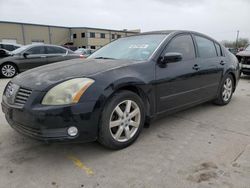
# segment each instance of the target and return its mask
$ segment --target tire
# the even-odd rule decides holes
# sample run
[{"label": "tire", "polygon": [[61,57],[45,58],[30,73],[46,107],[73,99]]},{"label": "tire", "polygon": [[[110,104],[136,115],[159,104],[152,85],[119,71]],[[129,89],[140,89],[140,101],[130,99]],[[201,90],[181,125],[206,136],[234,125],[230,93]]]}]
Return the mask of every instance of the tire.
[{"label": "tire", "polygon": [[226,75],[222,81],[222,82],[218,95],[217,99],[214,102],[215,104],[220,105],[224,105],[228,104],[231,100],[233,94],[234,86],[235,85],[234,80],[231,74],[227,74],[229,75]]},{"label": "tire", "polygon": [[124,91],[119,91],[112,96],[104,108],[99,129],[99,134],[98,141],[104,146],[110,149],[118,150],[127,147],[133,143],[138,137],[143,127],[145,120],[145,111],[143,102],[141,98],[136,94],[130,91]]},{"label": "tire", "polygon": [[11,63],[6,63],[0,66],[0,73],[2,77],[7,78],[13,78],[18,72],[16,65],[15,65]]}]

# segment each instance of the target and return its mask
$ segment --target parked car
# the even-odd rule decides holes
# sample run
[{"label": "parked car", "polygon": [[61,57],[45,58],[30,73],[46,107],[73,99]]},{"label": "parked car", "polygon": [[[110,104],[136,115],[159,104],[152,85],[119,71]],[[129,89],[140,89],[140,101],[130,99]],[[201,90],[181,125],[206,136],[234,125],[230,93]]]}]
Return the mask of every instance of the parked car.
[{"label": "parked car", "polygon": [[10,56],[10,52],[4,49],[1,49],[0,47],[0,58],[2,58]]},{"label": "parked car", "polygon": [[250,44],[244,49],[246,50],[241,51],[238,53],[236,55],[239,60],[241,64],[241,71],[243,74],[250,75]]},{"label": "parked car", "polygon": [[235,55],[237,54],[238,50],[235,48],[227,48],[229,51]]},{"label": "parked car", "polygon": [[75,51],[73,51],[77,54],[79,54],[83,56],[83,57],[87,57],[94,53],[94,51],[96,50],[92,49],[79,48]]},{"label": "parked car", "polygon": [[239,64],[237,58],[216,41],[209,37],[200,33],[185,31],[160,31],[158,32],[150,32],[118,39],[98,50],[86,59],[76,59],[37,68],[18,75],[7,84],[2,98],[2,109],[9,124],[19,132],[37,139],[47,141],[63,141],[80,142],[97,140],[106,147],[113,149],[120,149],[128,146],[136,140],[145,124],[148,125],[151,119],[178,111],[210,100],[219,105],[225,105],[229,103],[236,88],[239,77]]},{"label": "parked car", "polygon": [[23,45],[18,44],[6,43],[2,43],[1,41],[0,46],[0,48],[10,51],[16,50],[17,49],[21,47]]},{"label": "parked car", "polygon": [[75,44],[72,42],[68,42],[63,45],[62,46],[73,51],[77,50],[77,47],[73,45]]},{"label": "parked car", "polygon": [[80,58],[80,56],[72,51],[63,47],[58,46],[54,45],[34,44],[29,45],[23,46],[11,52],[11,56],[4,58],[0,59],[0,75],[4,77],[9,78],[13,77],[18,73],[25,71],[29,69],[48,64],[61,61],[77,58]]}]

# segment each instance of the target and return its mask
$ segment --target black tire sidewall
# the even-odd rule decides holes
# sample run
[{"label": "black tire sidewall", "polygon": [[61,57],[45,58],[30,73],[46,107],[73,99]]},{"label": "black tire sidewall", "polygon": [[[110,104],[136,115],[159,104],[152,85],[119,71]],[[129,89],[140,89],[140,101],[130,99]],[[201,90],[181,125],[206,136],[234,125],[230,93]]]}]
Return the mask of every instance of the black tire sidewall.
[{"label": "black tire sidewall", "polygon": [[[127,91],[123,90],[125,91],[120,91],[114,94],[108,101],[102,113],[101,124],[100,122],[99,133],[99,137],[98,139],[100,143],[107,147],[111,149],[121,149],[126,147],[132,144],[138,137],[143,127],[145,119],[145,114],[144,105],[142,99],[136,94],[130,91]],[[140,110],[141,114],[141,121],[138,129],[135,135],[129,140],[125,142],[119,142],[115,140],[112,136],[109,128],[110,118],[111,115],[114,109],[120,102],[124,101],[125,100],[131,100],[135,102],[138,106]]]}]

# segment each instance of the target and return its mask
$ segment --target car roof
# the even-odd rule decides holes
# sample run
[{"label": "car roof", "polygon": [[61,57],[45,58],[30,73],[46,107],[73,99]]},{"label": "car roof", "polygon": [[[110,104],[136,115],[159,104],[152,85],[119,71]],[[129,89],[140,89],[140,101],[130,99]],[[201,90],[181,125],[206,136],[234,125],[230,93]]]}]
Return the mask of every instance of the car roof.
[{"label": "car roof", "polygon": [[31,47],[38,46],[45,46],[58,47],[65,49],[67,49],[68,51],[68,49],[62,46],[58,45],[47,44],[41,43],[37,43],[33,44],[24,45],[27,46]]},{"label": "car roof", "polygon": [[0,44],[12,45],[17,46],[23,46],[21,44],[11,43],[4,42],[0,42]]},{"label": "car roof", "polygon": [[172,34],[170,35],[185,33],[189,33],[199,35],[205,37],[218,43],[219,43],[219,42],[205,34],[194,31],[186,30],[159,30],[157,31],[152,31],[139,33],[138,35],[156,34],[163,34],[168,35]]}]

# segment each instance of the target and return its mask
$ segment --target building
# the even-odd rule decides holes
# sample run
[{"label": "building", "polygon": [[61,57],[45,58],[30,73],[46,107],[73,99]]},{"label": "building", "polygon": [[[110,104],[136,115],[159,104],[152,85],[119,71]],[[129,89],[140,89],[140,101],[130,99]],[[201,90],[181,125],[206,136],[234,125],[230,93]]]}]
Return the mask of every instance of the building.
[{"label": "building", "polygon": [[60,45],[70,44],[79,48],[79,47],[95,49],[99,48],[112,41],[118,38],[128,36],[134,35],[140,32],[140,30],[135,30],[131,31],[125,30],[116,30],[95,28],[83,27],[66,27],[60,26],[44,25],[25,23],[12,22],[0,21],[0,42],[5,42],[23,44],[23,45],[35,43],[42,43]]}]

